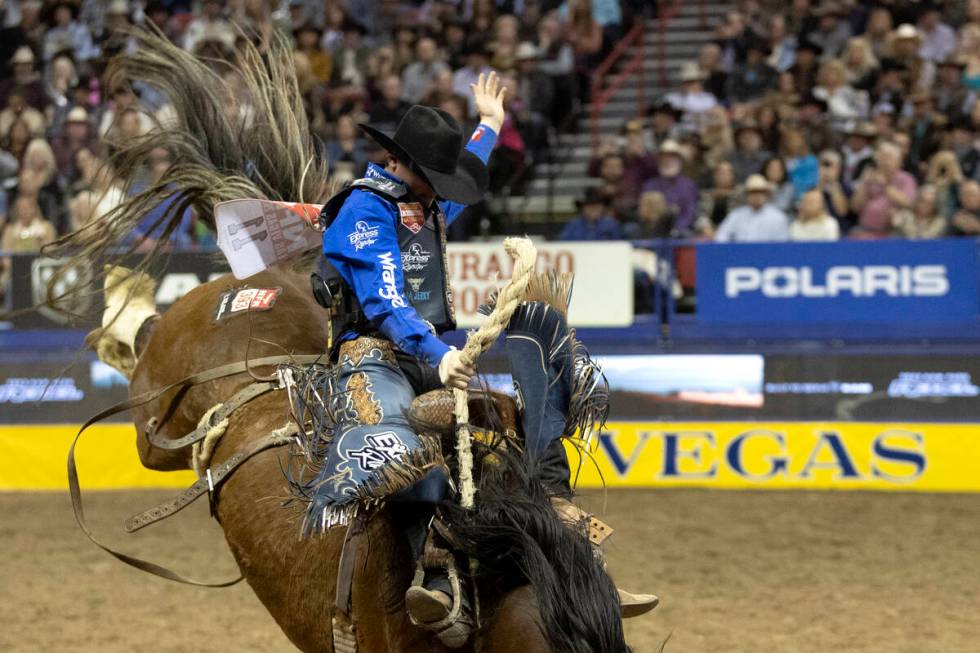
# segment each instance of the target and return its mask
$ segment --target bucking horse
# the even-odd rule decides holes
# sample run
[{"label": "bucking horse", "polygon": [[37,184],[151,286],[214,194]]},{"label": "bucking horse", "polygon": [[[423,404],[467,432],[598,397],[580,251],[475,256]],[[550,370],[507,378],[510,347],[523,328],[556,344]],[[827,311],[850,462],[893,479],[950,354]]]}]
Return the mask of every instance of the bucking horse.
[{"label": "bucking horse", "polygon": [[[147,155],[158,147],[170,151],[173,168],[109,214],[58,242],[53,252],[70,258],[67,266],[104,267],[105,312],[102,326],[88,337],[100,358],[130,378],[130,398],[115,410],[132,410],[141,464],[152,470],[195,469],[200,479],[177,498],[130,518],[126,530],[137,530],[172,515],[199,497],[207,497],[243,576],[290,640],[302,651],[396,653],[445,650],[435,637],[410,623],[403,601],[415,571],[399,525],[399,503],[374,500],[347,524],[324,528],[314,537],[299,537],[307,514],[301,491],[304,466],[315,465],[329,386],[314,382],[329,371],[328,315],[310,293],[310,265],[303,259],[273,267],[240,282],[229,274],[194,289],[160,315],[153,304],[152,266],[188,207],[212,227],[215,203],[248,197],[279,201],[328,197],[326,167],[315,154],[287,43],[277,38],[245,44],[234,62],[205,64],[153,33],[132,33],[140,48],[113,60],[110,79],[114,85],[139,80],[167,97],[172,109],[148,135],[122,145],[110,163],[130,187]],[[469,398],[476,491],[473,508],[446,501],[438,513],[453,528],[446,536],[473,588],[477,626],[464,651],[537,653],[628,652],[624,637],[617,591],[589,534],[590,520],[571,505],[554,502],[523,450],[532,435],[524,431],[513,398],[480,390]],[[524,298],[515,315],[546,361],[566,356],[562,369],[541,383],[569,382],[569,366],[583,360],[564,321],[568,281],[539,279],[537,295]],[[455,473],[453,399],[447,390],[417,398],[409,415],[432,444],[422,465],[444,465]],[[230,297],[276,288],[274,304],[221,317]],[[172,580],[201,584],[157,565],[109,550],[123,561]],[[69,472],[76,515],[86,532],[76,466],[71,458]],[[115,264],[139,252],[140,262],[131,270]],[[134,243],[126,237],[142,221],[144,237]],[[161,203],[168,207],[147,226],[145,220]]]}]

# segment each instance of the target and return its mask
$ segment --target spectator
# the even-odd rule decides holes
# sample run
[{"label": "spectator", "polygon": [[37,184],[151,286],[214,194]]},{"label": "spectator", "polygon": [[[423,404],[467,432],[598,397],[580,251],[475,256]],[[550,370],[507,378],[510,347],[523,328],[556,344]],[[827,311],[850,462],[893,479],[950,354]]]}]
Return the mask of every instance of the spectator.
[{"label": "spectator", "polygon": [[[178,249],[189,249],[192,243],[191,237],[192,213],[188,207],[183,210],[179,226],[168,235],[160,225],[168,215],[178,209],[179,195],[174,192],[159,205],[147,213],[129,236],[127,240],[136,247],[138,251],[149,251],[159,239],[167,238],[169,248]],[[170,153],[165,148],[156,148],[148,155],[148,184],[160,183],[172,166]],[[138,192],[143,189],[137,185],[133,192]]]},{"label": "spectator", "polygon": [[334,137],[325,143],[324,154],[329,164],[332,175],[340,174],[342,178],[355,179],[362,177],[369,161],[366,142],[360,135],[353,117],[349,115],[343,115],[336,121]]},{"label": "spectator", "polygon": [[[44,139],[36,138],[30,141],[25,151],[21,167],[21,175],[29,171],[36,181],[37,187],[32,186],[26,194],[34,196],[45,219],[53,224],[58,233],[64,233],[68,225],[65,209],[65,200],[64,195],[58,183],[56,161],[51,147]],[[23,189],[18,186],[17,195],[23,194]]]},{"label": "spectator", "polygon": [[928,159],[939,149],[943,129],[940,123],[942,119],[935,114],[931,92],[919,90],[913,93],[910,99],[912,107],[911,116],[902,125],[902,131],[910,135],[910,145],[906,160],[912,171],[918,175],[922,172]]},{"label": "spectator", "polygon": [[966,66],[967,59],[963,57],[951,56],[939,63],[936,83],[933,90],[934,108],[942,115],[954,122],[966,116],[970,107],[977,97],[967,89],[962,82],[964,70]]},{"label": "spectator", "polygon": [[602,27],[592,16],[592,0],[572,0],[569,4],[570,10],[570,15],[566,30],[567,38],[575,57],[576,74],[578,79],[579,100],[587,103],[591,90],[591,76],[590,72],[600,62],[603,43],[603,32]]},{"label": "spectator", "polygon": [[822,63],[818,77],[819,85],[813,89],[814,96],[826,102],[832,126],[841,126],[849,121],[868,118],[869,105],[867,93],[856,90],[847,83],[845,66],[837,59]]},{"label": "spectator", "polygon": [[660,174],[642,185],[641,192],[656,191],[662,193],[668,205],[668,214],[672,220],[671,233],[684,237],[692,233],[697,214],[699,191],[694,181],[683,174],[684,156],[680,145],[673,141],[666,141],[659,147],[657,163]]},{"label": "spectator", "polygon": [[930,185],[925,185],[920,190],[911,209],[902,209],[895,212],[892,218],[892,226],[897,236],[909,239],[929,239],[940,238],[946,233],[947,222],[937,209],[937,189]]},{"label": "spectator", "polygon": [[907,23],[899,25],[892,36],[891,55],[900,65],[904,66],[906,73],[906,85],[909,90],[924,89],[932,86],[935,70],[932,62],[920,58],[918,53],[921,42],[921,36],[915,26]]},{"label": "spectator", "polygon": [[34,67],[35,57],[31,48],[25,45],[18,48],[10,60],[10,66],[14,75],[0,81],[0,107],[8,105],[10,94],[17,88],[26,104],[39,111],[43,112],[50,102],[41,80]]},{"label": "spectator", "polygon": [[746,205],[733,210],[720,225],[715,235],[715,240],[719,242],[749,242],[786,241],[789,236],[789,228],[787,216],[780,210],[769,203],[772,188],[762,175],[754,174],[749,177],[745,184]]},{"label": "spectator", "polygon": [[790,211],[794,202],[794,187],[789,178],[784,160],[778,157],[772,157],[759,170],[769,184],[772,191],[770,201],[772,205],[785,213]]},{"label": "spectator", "polygon": [[496,146],[488,167],[490,179],[490,191],[510,193],[512,188],[519,192],[528,163],[529,151],[519,119],[522,109],[520,100],[516,95],[515,84],[512,77],[505,75],[501,77],[501,86],[507,89],[504,99],[505,118],[500,129]]},{"label": "spectator", "polygon": [[60,128],[71,108],[71,95],[73,87],[77,85],[78,81],[75,66],[70,57],[63,55],[55,57],[49,66],[45,87],[47,93],[52,102],[53,108],[50,121],[52,129],[56,130]]},{"label": "spectator", "polygon": [[626,170],[625,174],[629,187],[635,189],[637,193],[642,184],[658,174],[657,158],[649,148],[646,140],[642,121],[638,119],[633,119],[626,122],[623,129],[624,144],[622,150],[622,154]]},{"label": "spectator", "polygon": [[28,144],[32,138],[32,134],[26,122],[21,119],[16,119],[11,125],[4,137],[2,143],[2,148],[13,156],[13,157],[19,164],[22,160],[26,151]]},{"label": "spectator", "polygon": [[62,1],[55,3],[51,9],[51,16],[52,26],[46,31],[44,46],[44,60],[50,62],[57,54],[69,52],[76,62],[86,62],[99,56],[100,52],[93,42],[91,34],[85,25],[77,21],[78,13],[78,4]]},{"label": "spectator", "polygon": [[734,150],[734,138],[731,123],[728,117],[728,112],[720,106],[714,109],[708,116],[705,129],[701,136],[701,146],[704,151],[703,156],[706,166],[706,170],[710,170],[727,160]]},{"label": "spectator", "polygon": [[819,19],[817,29],[809,34],[809,38],[815,43],[821,47],[823,60],[825,61],[839,57],[852,35],[849,23],[844,18],[846,14],[842,6],[832,0],[823,2],[823,4],[811,13]]},{"label": "spectator", "polygon": [[656,191],[647,191],[640,196],[637,213],[638,221],[627,225],[623,228],[627,237],[634,240],[643,240],[670,237],[672,223],[670,208],[663,194]]},{"label": "spectator", "polygon": [[797,201],[803,193],[817,186],[819,178],[819,165],[817,159],[810,151],[807,139],[802,131],[798,129],[787,129],[783,131],[782,144],[782,152],[789,178],[793,186],[793,202]]},{"label": "spectator", "polygon": [[569,241],[617,240],[625,238],[620,223],[614,218],[609,215],[608,207],[601,193],[594,188],[588,190],[584,199],[576,202],[580,214],[565,225],[558,236],[558,240]]},{"label": "spectator", "polygon": [[7,106],[0,113],[0,137],[6,137],[14,123],[18,121],[22,121],[31,135],[41,135],[44,131],[45,119],[42,113],[28,104],[23,90],[19,88],[13,88],[8,95]]},{"label": "spectator", "polygon": [[516,51],[520,41],[519,36],[519,20],[512,14],[504,14],[497,17],[494,24],[494,35],[489,47],[493,54],[491,66],[499,70],[510,70],[515,64]]},{"label": "spectator", "polygon": [[850,185],[843,182],[842,175],[842,156],[834,150],[823,150],[819,156],[819,178],[817,187],[821,192],[825,206],[830,215],[838,221],[842,233],[848,230],[851,225],[848,219],[851,190]]},{"label": "spectator", "polygon": [[871,112],[871,121],[869,129],[873,130],[878,137],[887,140],[893,136],[896,125],[896,107],[886,100],[873,105]]},{"label": "spectator", "polygon": [[5,252],[16,253],[20,252],[31,253],[39,252],[43,246],[53,242],[57,236],[52,224],[44,219],[35,196],[21,194],[16,197],[11,204],[9,223],[3,231],[2,242],[0,249]]},{"label": "spectator", "polygon": [[804,37],[797,46],[794,65],[788,71],[792,77],[796,93],[803,97],[809,94],[816,85],[819,69],[819,59],[822,55],[822,47],[809,39]]},{"label": "spectator", "polygon": [[871,8],[866,24],[865,31],[862,37],[871,45],[874,56],[880,60],[888,54],[888,46],[889,36],[892,32],[894,26],[891,14],[887,7],[881,6]]},{"label": "spectator", "polygon": [[721,69],[732,70],[738,62],[744,61],[746,40],[750,37],[750,33],[744,15],[735,9],[726,13],[725,21],[715,29],[714,35],[715,41],[722,51],[722,58]]},{"label": "spectator", "polygon": [[[858,91],[870,91],[876,79],[879,63],[870,43],[865,37],[854,37],[849,40],[842,57],[842,62],[844,69],[844,77],[846,84]],[[866,95],[864,102],[867,103]]]},{"label": "spectator", "polygon": [[950,223],[950,234],[958,236],[980,236],[980,183],[970,179],[961,185],[959,191],[959,203],[960,207],[954,215]]},{"label": "spectator", "polygon": [[842,147],[843,159],[842,181],[851,187],[862,174],[867,166],[873,161],[874,151],[871,146],[873,140],[877,134],[877,130],[871,124],[863,122],[856,122],[844,131],[845,141]]},{"label": "spectator", "polygon": [[718,103],[717,99],[710,93],[704,90],[703,84],[707,77],[706,73],[698,67],[696,63],[688,62],[682,65],[680,73],[681,90],[669,93],[666,97],[666,101],[681,114],[681,125],[684,130],[691,131],[700,131],[706,125],[706,116]]},{"label": "spectator", "polygon": [[762,148],[762,135],[757,124],[752,121],[745,121],[736,128],[735,137],[737,148],[728,159],[734,167],[737,181],[742,184],[751,174],[759,172],[766,161],[773,155]]},{"label": "spectator", "polygon": [[651,123],[651,134],[654,147],[658,147],[667,140],[677,140],[681,134],[681,130],[678,124],[682,113],[667,101],[657,101],[649,108],[647,113]]},{"label": "spectator", "polygon": [[478,38],[470,38],[467,43],[464,52],[466,60],[466,66],[456,71],[453,78],[453,90],[455,94],[468,98],[468,117],[476,116],[476,108],[470,86],[477,82],[480,75],[486,75],[490,73],[489,58],[484,42]]},{"label": "spectator", "polygon": [[223,3],[219,0],[204,0],[201,5],[202,13],[190,22],[184,32],[183,43],[183,48],[189,52],[197,52],[198,46],[209,40],[217,40],[233,48],[234,43],[234,26],[223,16],[224,10]]},{"label": "spectator", "polygon": [[599,177],[600,181],[599,190],[606,204],[611,210],[612,215],[623,222],[631,221],[635,216],[640,188],[631,187],[625,173],[625,165],[622,156],[618,154],[609,154],[601,160],[599,168]]},{"label": "spectator", "polygon": [[305,55],[309,63],[311,73],[318,83],[322,84],[326,83],[331,79],[333,70],[333,61],[331,55],[320,46],[323,33],[315,24],[307,22],[302,25],[296,30],[294,35],[296,40],[297,50]]},{"label": "spectator", "polygon": [[700,49],[697,61],[699,67],[705,73],[704,90],[713,95],[720,101],[724,100],[727,86],[727,74],[722,68],[722,50],[716,43],[707,43]]},{"label": "spectator", "polygon": [[402,98],[402,88],[400,76],[393,74],[389,74],[381,80],[380,89],[380,98],[372,104],[369,119],[370,123],[386,131],[394,131],[411,105]]},{"label": "spectator", "polygon": [[766,63],[766,59],[769,55],[769,48],[761,39],[753,38],[746,44],[746,56],[745,63],[736,67],[729,78],[726,99],[733,104],[747,103],[758,99],[774,88],[777,77],[776,71]]},{"label": "spectator", "polygon": [[893,142],[884,142],[879,144],[875,153],[874,166],[868,166],[857,183],[852,200],[852,208],[858,215],[858,226],[852,231],[851,236],[862,238],[882,238],[890,234],[893,214],[898,210],[911,209],[916,195],[917,185],[913,176],[901,169],[902,156],[900,147]]},{"label": "spectator", "polygon": [[342,37],[333,59],[333,82],[342,85],[362,90],[365,86],[365,74],[368,60],[371,55],[371,50],[365,45],[364,40],[366,29],[362,24],[352,19],[347,19],[342,28]]},{"label": "spectator", "polygon": [[153,126],[152,119],[145,113],[139,110],[139,99],[133,87],[126,82],[117,86],[112,92],[112,104],[103,114],[98,130],[99,136],[104,139],[116,125],[118,117],[130,110],[137,111],[137,119],[139,123],[139,133],[147,133]]},{"label": "spectator", "polygon": [[575,110],[578,97],[576,90],[574,51],[564,38],[560,24],[555,16],[545,16],[538,25],[538,52],[540,60],[537,68],[552,79],[555,94],[551,122],[557,127],[561,126]]},{"label": "spectator", "polygon": [[968,120],[964,118],[947,124],[949,146],[955,154],[958,165],[962,171],[964,177],[980,181],[980,145],[974,137],[974,132]]},{"label": "spectator", "polygon": [[711,235],[722,222],[727,215],[739,204],[739,198],[734,167],[730,162],[721,162],[714,169],[710,187],[701,192],[700,201],[700,214],[697,225],[699,232]]},{"label": "spectator", "polygon": [[780,73],[787,71],[795,64],[797,41],[795,37],[787,32],[785,16],[778,14],[774,14],[769,18],[768,29],[768,42],[771,53],[766,61],[768,65]]},{"label": "spectator", "polygon": [[403,99],[411,104],[419,103],[432,87],[437,77],[441,74],[450,71],[449,66],[439,58],[439,54],[436,42],[432,38],[424,37],[418,40],[415,49],[416,59],[406,67],[402,74]]},{"label": "spectator", "polygon": [[529,112],[546,120],[550,120],[553,111],[555,91],[552,79],[537,68],[538,60],[538,53],[537,48],[532,42],[523,42],[518,45],[515,55],[517,67],[516,73],[517,95],[523,99]]},{"label": "spectator", "polygon": [[928,0],[922,3],[918,25],[918,31],[921,36],[921,44],[918,50],[918,55],[925,60],[937,63],[945,59],[953,53],[957,45],[956,32],[949,26],[941,21],[940,6]]},{"label": "spectator", "polygon": [[796,219],[789,226],[789,239],[793,241],[813,241],[836,240],[840,237],[839,223],[827,212],[822,192],[816,189],[804,193],[800,200]]},{"label": "spectator", "polygon": [[949,220],[957,209],[959,186],[964,182],[964,176],[954,152],[950,150],[944,150],[938,152],[930,159],[926,175],[926,182],[932,189],[934,195],[933,202],[941,215],[945,220]]}]

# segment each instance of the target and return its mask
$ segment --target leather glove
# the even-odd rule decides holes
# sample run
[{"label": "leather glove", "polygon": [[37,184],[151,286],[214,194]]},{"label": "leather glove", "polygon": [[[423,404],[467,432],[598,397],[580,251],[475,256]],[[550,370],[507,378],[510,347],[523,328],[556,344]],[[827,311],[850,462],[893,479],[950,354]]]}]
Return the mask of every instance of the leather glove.
[{"label": "leather glove", "polygon": [[464,390],[467,388],[470,378],[475,374],[475,370],[471,367],[464,364],[461,360],[461,352],[454,348],[445,354],[439,364],[438,369],[440,380],[444,385]]}]

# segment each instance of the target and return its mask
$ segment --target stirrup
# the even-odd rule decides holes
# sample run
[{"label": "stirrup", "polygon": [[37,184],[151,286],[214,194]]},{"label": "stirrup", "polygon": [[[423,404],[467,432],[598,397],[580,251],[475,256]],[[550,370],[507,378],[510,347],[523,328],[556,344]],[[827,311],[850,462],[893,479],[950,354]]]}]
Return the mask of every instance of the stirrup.
[{"label": "stirrup", "polygon": [[[423,554],[417,565],[411,586],[406,593],[406,610],[412,625],[434,633],[447,648],[459,648],[467,642],[473,629],[473,620],[470,614],[470,604],[465,596],[457,565],[452,552],[439,546],[434,539],[439,535],[433,529],[427,538]],[[424,588],[425,571],[446,570],[452,596],[452,602],[448,612],[443,618],[433,621],[424,621],[420,619],[407,608],[413,594],[422,600],[431,591]]]}]

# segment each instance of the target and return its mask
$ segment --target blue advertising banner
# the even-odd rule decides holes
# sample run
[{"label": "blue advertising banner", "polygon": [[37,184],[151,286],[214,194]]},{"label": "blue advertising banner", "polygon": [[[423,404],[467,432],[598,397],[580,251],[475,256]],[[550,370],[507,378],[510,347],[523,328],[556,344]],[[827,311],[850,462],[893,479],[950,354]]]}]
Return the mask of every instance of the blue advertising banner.
[{"label": "blue advertising banner", "polygon": [[925,241],[845,241],[825,243],[737,244],[706,244],[697,246],[697,321],[734,324],[871,323],[911,324],[918,323],[968,323],[980,320],[980,289],[978,285],[978,244],[973,239],[951,240]]}]

